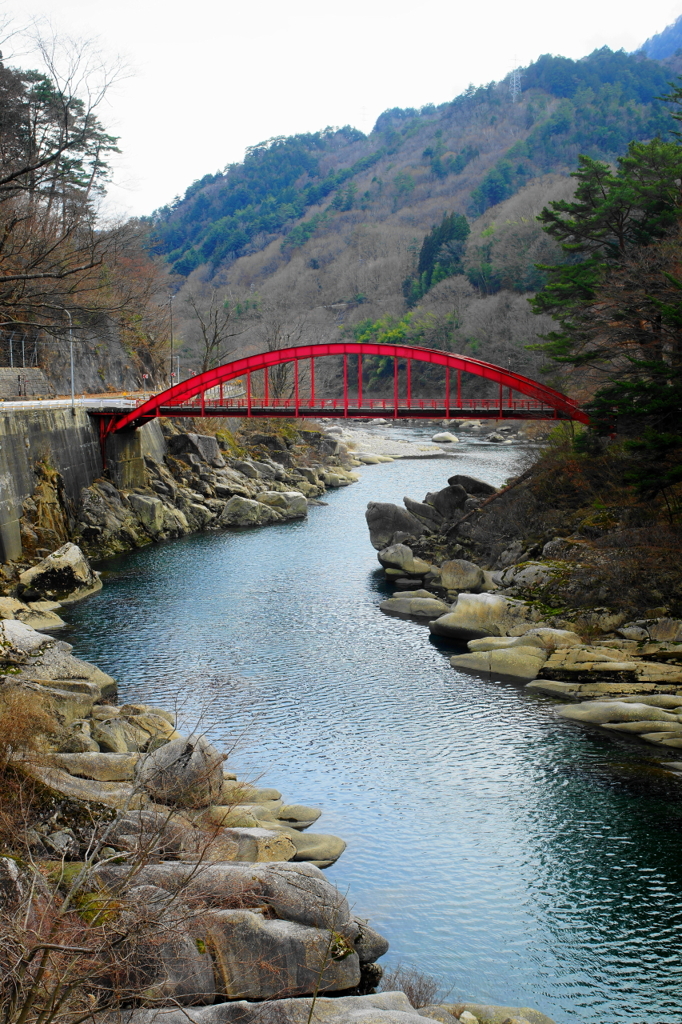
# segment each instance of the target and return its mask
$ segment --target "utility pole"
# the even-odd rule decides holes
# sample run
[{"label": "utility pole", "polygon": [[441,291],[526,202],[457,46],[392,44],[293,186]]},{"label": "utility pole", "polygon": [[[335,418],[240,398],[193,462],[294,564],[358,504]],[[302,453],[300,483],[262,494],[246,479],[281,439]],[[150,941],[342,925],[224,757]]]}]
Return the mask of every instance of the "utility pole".
[{"label": "utility pole", "polygon": [[512,103],[516,103],[521,93],[521,70],[517,67],[511,71],[510,75],[509,88],[512,100]]},{"label": "utility pole", "polygon": [[72,416],[75,416],[75,394],[74,371],[74,357],[73,346],[72,323],[72,317],[70,311],[67,309],[63,309],[69,319],[69,332],[70,354],[70,365],[71,387],[71,410]]}]

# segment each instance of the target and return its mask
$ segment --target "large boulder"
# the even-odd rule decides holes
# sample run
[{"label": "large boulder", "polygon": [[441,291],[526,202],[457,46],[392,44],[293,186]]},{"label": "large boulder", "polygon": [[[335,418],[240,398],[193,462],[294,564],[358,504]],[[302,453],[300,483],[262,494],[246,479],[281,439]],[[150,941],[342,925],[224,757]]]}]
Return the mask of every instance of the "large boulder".
[{"label": "large boulder", "polygon": [[484,585],[484,574],[482,569],[473,563],[463,559],[455,559],[442,563],[440,569],[441,575],[440,584],[448,591],[476,591]]},{"label": "large boulder", "polygon": [[90,705],[103,696],[112,697],[116,695],[116,683],[112,678],[95,666],[71,655],[72,646],[64,641],[57,641],[50,636],[39,632],[17,619],[11,620],[0,620],[0,674],[10,674],[14,684],[25,682],[39,688],[39,692],[45,692],[50,685],[63,692],[86,695],[91,698]]},{"label": "large boulder", "polygon": [[63,604],[78,601],[100,590],[102,586],[100,579],[92,570],[81,549],[76,545],[69,542],[53,552],[36,565],[26,570],[19,575],[18,595],[26,600],[45,598],[58,601]]},{"label": "large boulder", "polygon": [[437,492],[431,492],[426,495],[425,499],[425,503],[433,507],[443,520],[448,521],[455,517],[458,512],[462,510],[468,496],[466,490],[462,487],[458,485],[449,485]]},{"label": "large boulder", "polygon": [[172,740],[138,761],[135,773],[135,784],[157,802],[185,807],[205,807],[219,799],[223,781],[222,766],[224,758],[202,735]]},{"label": "large boulder", "polygon": [[[352,943],[360,933],[345,896],[328,881],[320,869],[308,863],[210,863],[190,864],[177,861],[166,861],[162,863],[141,865],[135,876],[138,883],[155,885],[174,893],[181,893],[183,901],[191,906],[199,905],[219,909],[246,909],[269,908],[275,917],[309,926],[337,931]],[[124,865],[106,864],[97,867],[96,872],[101,883],[114,892],[126,884],[130,869]]]},{"label": "large boulder", "polygon": [[460,1019],[462,1014],[467,1012],[481,1024],[507,1024],[511,1021],[521,1022],[525,1020],[529,1024],[556,1024],[553,1020],[541,1012],[527,1007],[510,1007],[473,1003],[460,1003],[456,1004],[443,1004],[443,1008],[452,1012],[456,1011]]},{"label": "large boulder", "polygon": [[128,498],[130,506],[134,511],[145,529],[152,537],[156,537],[164,530],[165,516],[165,506],[159,497],[131,493]]},{"label": "large boulder", "polygon": [[511,565],[502,572],[497,574],[500,584],[505,587],[516,587],[529,588],[546,585],[552,581],[560,571],[559,567],[536,561],[523,562],[525,563]]},{"label": "large boulder", "polygon": [[541,616],[537,609],[521,601],[489,593],[479,594],[461,593],[453,609],[429,624],[431,632],[438,635],[461,640],[469,640],[492,636],[502,636],[509,635],[510,631],[525,626],[527,630],[540,621]]},{"label": "large boulder", "polygon": [[[119,951],[117,965],[120,972],[128,975],[126,987],[136,989],[141,1000],[149,1004],[168,1005],[197,1005],[213,1003],[216,995],[213,965],[210,954],[200,946],[190,929],[192,923],[187,909],[178,898],[153,885],[136,885],[127,892],[120,920],[127,932]],[[116,980],[120,985],[121,979],[119,975]]]},{"label": "large boulder", "polygon": [[41,762],[46,766],[59,768],[72,775],[95,781],[110,782],[132,781],[134,770],[140,755],[136,753],[127,753],[73,752],[71,753],[57,753],[45,754],[41,756]]},{"label": "large boulder", "polygon": [[405,496],[403,500],[406,509],[429,528],[434,531],[438,530],[443,522],[443,518],[440,512],[430,504],[419,502]]},{"label": "large boulder", "polygon": [[384,568],[398,570],[403,574],[410,576],[423,577],[431,570],[431,564],[414,556],[411,548],[404,544],[393,544],[379,551],[377,558]]},{"label": "large boulder", "polygon": [[370,540],[375,549],[381,550],[392,544],[401,542],[408,539],[415,539],[427,532],[426,526],[404,508],[390,503],[370,502],[367,507],[366,519],[370,533]]},{"label": "large boulder", "polygon": [[639,702],[613,701],[592,701],[560,708],[557,713],[564,717],[589,724],[604,725],[611,723],[646,723],[647,729],[635,729],[623,731],[656,731],[655,726],[660,726],[659,731],[678,725],[682,734],[682,727],[678,716],[662,708]]},{"label": "large boulder", "polygon": [[547,659],[547,652],[535,646],[520,646],[484,652],[472,652],[451,657],[450,663],[453,668],[471,671],[481,674],[514,678],[526,681],[535,680]]},{"label": "large boulder", "polygon": [[225,504],[219,520],[219,526],[224,527],[253,527],[282,521],[284,517],[280,512],[261,502],[235,495]]},{"label": "large boulder", "polygon": [[495,493],[496,488],[489,484],[476,478],[461,474],[457,474],[447,479],[451,486],[460,486],[469,494],[487,496]]},{"label": "large boulder", "polygon": [[307,500],[301,492],[297,491],[265,491],[257,494],[256,497],[257,501],[277,510],[283,514],[287,519],[292,518],[303,518],[307,516],[308,508]]},{"label": "large boulder", "polygon": [[251,910],[212,910],[203,915],[204,941],[214,953],[219,996],[227,1000],[240,999],[257,1000],[311,994],[319,987],[320,991],[336,991],[355,987],[360,980],[360,961],[352,945],[339,934],[285,920],[273,920]]},{"label": "large boulder", "polygon": [[191,433],[185,433],[171,436],[167,440],[168,450],[170,454],[180,458],[187,455],[193,455],[198,461],[206,463],[215,468],[222,468],[226,465],[219,448],[216,438],[212,436],[202,435]]},{"label": "large boulder", "polygon": [[414,597],[409,592],[384,601],[380,605],[380,610],[388,614],[412,617],[431,620],[447,613],[451,609],[449,605],[431,595],[427,597]]}]

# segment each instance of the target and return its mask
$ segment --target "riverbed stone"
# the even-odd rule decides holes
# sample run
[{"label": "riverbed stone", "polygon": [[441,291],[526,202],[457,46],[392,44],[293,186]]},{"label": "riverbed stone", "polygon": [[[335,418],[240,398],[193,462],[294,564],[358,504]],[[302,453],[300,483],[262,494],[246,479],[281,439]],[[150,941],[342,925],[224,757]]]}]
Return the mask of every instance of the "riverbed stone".
[{"label": "riverbed stone", "polygon": [[401,615],[429,620],[436,618],[450,611],[450,605],[432,596],[426,597],[417,597],[408,593],[403,595],[390,598],[380,604],[380,609],[387,614],[396,615]]},{"label": "riverbed stone", "polygon": [[411,548],[404,544],[393,544],[379,551],[377,557],[382,566],[386,569],[396,569],[405,574],[422,577],[430,571],[431,564],[414,556]]},{"label": "riverbed stone", "polygon": [[538,623],[541,618],[539,611],[526,603],[492,593],[474,594],[463,592],[459,596],[453,609],[429,624],[433,633],[455,639],[468,640],[494,636],[508,635],[511,629],[524,625],[527,629]]},{"label": "riverbed stone", "polygon": [[444,521],[448,521],[460,514],[467,499],[468,495],[464,488],[459,485],[449,485],[436,492],[431,492],[426,495],[425,499],[425,503],[431,505],[440,515]]},{"label": "riverbed stone", "polygon": [[370,540],[375,549],[381,550],[395,543],[400,543],[409,538],[416,539],[427,531],[427,527],[404,508],[391,503],[369,502],[365,513],[370,535]]},{"label": "riverbed stone", "polygon": [[610,701],[592,701],[559,708],[557,713],[563,717],[591,724],[601,725],[613,722],[637,722],[644,721],[677,724],[680,720],[677,716],[661,708],[638,702],[623,702],[616,700]]},{"label": "riverbed stone", "polygon": [[55,792],[76,800],[92,803],[98,803],[118,809],[138,808],[148,803],[148,798],[145,794],[137,792],[132,785],[124,782],[101,782],[72,776],[64,769],[43,766],[33,761],[22,761],[21,766],[22,771]]},{"label": "riverbed stone", "polygon": [[99,576],[94,573],[81,549],[75,544],[68,542],[53,552],[41,561],[19,574],[19,596],[28,600],[35,599],[27,595],[37,594],[44,598],[58,601],[63,604],[76,602],[100,590],[102,586]]},{"label": "riverbed stone", "polygon": [[403,499],[406,509],[430,529],[435,531],[439,529],[443,521],[442,515],[431,505],[424,502],[415,501],[406,495]]},{"label": "riverbed stone", "polygon": [[256,500],[279,511],[287,518],[304,518],[308,512],[307,500],[301,492],[297,491],[261,491],[256,496]]},{"label": "riverbed stone", "polygon": [[447,591],[477,591],[484,582],[483,571],[473,563],[464,559],[454,559],[442,563],[440,567],[441,576],[440,583]]},{"label": "riverbed stone", "polygon": [[443,1004],[445,1008],[453,1011],[461,1007],[460,1012],[469,1012],[482,1024],[505,1024],[510,1018],[525,1019],[531,1024],[556,1024],[551,1018],[537,1010],[527,1007],[496,1006],[496,1005],[472,1003],[467,1002],[456,1004]]},{"label": "riverbed stone", "polygon": [[100,750],[105,752],[120,753],[133,752],[145,750],[151,738],[150,732],[139,727],[131,721],[120,717],[93,722],[91,726],[91,736],[98,743]]},{"label": "riverbed stone", "polygon": [[224,758],[202,735],[172,740],[141,759],[136,766],[135,782],[156,801],[192,808],[209,806],[220,794],[222,785],[222,765]]},{"label": "riverbed stone", "polygon": [[461,655],[456,655],[450,658],[450,663],[453,668],[474,671],[482,674],[508,677],[528,681],[535,679],[547,658],[546,652],[538,647],[524,646],[497,650],[473,652]]},{"label": "riverbed stone", "polygon": [[319,867],[329,867],[337,860],[345,850],[347,845],[345,841],[339,837],[331,835],[302,832],[292,829],[288,833],[296,852],[292,859],[296,861],[312,861]]},{"label": "riverbed stone", "polygon": [[267,505],[255,500],[234,495],[225,505],[219,520],[219,526],[224,527],[248,527],[264,525],[282,521],[283,517],[281,513]]},{"label": "riverbed stone", "polygon": [[470,476],[461,474],[457,474],[447,479],[450,486],[461,486],[468,494],[473,495],[489,496],[496,492],[496,488],[488,483]]},{"label": "riverbed stone", "polygon": [[151,885],[137,885],[128,890],[120,921],[129,932],[121,948],[120,962],[123,970],[130,964],[131,982],[141,989],[140,996],[142,1001],[152,1005],[183,1005],[192,1006],[214,1003],[216,992],[212,959],[208,951],[200,949],[195,937],[190,931],[192,923],[187,909],[177,897],[170,897],[167,891]]}]

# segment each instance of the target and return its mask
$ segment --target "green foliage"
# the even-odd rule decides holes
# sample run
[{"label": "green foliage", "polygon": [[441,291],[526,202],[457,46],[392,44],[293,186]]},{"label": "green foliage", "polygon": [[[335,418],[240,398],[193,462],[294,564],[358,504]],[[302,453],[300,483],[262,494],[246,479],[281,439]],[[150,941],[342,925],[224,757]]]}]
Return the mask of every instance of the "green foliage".
[{"label": "green foliage", "polygon": [[667,73],[661,65],[620,52],[614,53],[604,48],[579,61],[545,55],[523,72],[524,94],[540,88],[563,100],[549,117],[540,118],[539,105],[531,102],[528,108],[532,130],[525,142],[517,142],[488,173],[471,195],[470,214],[476,216],[512,195],[531,178],[563,166],[573,166],[578,152],[597,160],[613,160],[626,149],[631,140],[647,140],[671,130],[671,116],[658,96],[667,88]]},{"label": "green foliage", "polygon": [[[681,260],[679,222],[682,205],[679,184],[682,174],[682,146],[655,138],[648,144],[632,142],[614,174],[608,166],[583,156],[575,176],[579,182],[574,202],[553,202],[539,217],[544,227],[574,259],[574,264],[548,268],[551,280],[532,302],[535,312],[548,312],[559,320],[560,329],[547,336],[543,349],[556,361],[575,366],[592,365],[607,378],[588,407],[596,434],[621,434],[631,464],[624,477],[645,497],[667,492],[682,481],[682,283],[667,271],[668,266]],[[682,99],[681,90],[673,101]]]},{"label": "green foliage", "polygon": [[432,173],[439,178],[444,178],[451,174],[460,175],[467,165],[479,155],[479,150],[470,146],[464,147],[457,155],[448,153],[444,142],[442,128],[435,132],[434,143],[423,151],[423,158],[428,159]]},{"label": "green foliage", "polygon": [[586,303],[592,302],[610,266],[621,260],[639,246],[645,246],[663,235],[675,222],[679,209],[679,180],[682,175],[682,148],[674,143],[665,143],[656,138],[647,144],[632,142],[625,157],[620,158],[615,173],[606,165],[581,155],[578,169],[573,175],[579,182],[574,201],[553,202],[538,217],[545,229],[574,260],[569,263],[545,268],[549,276],[548,283],[532,301],[534,311],[553,315],[560,322],[560,330],[548,336],[544,349],[552,358],[575,365],[598,361],[603,355],[603,345],[597,344],[586,345],[584,332],[579,328],[575,313]]},{"label": "green foliage", "polygon": [[[351,145],[365,138],[358,130],[347,128],[273,139],[248,149],[243,163],[231,165],[224,173],[206,176],[189,187],[184,197],[153,215],[155,251],[165,255],[175,273],[186,275],[205,262],[214,267],[239,255],[257,235],[283,232],[311,206],[319,204],[352,177],[371,168],[387,152],[383,147],[357,160],[350,166],[331,170],[322,176],[320,169],[320,158],[334,147]],[[353,204],[356,189],[346,190],[342,202]],[[300,231],[290,247],[302,244]]]},{"label": "green foliage", "polygon": [[428,290],[440,281],[456,274],[463,273],[462,258],[470,229],[467,219],[461,214],[453,213],[449,215],[445,213],[440,225],[435,225],[424,238],[420,251],[416,280],[408,277],[403,283],[403,292],[409,307],[417,303]]}]

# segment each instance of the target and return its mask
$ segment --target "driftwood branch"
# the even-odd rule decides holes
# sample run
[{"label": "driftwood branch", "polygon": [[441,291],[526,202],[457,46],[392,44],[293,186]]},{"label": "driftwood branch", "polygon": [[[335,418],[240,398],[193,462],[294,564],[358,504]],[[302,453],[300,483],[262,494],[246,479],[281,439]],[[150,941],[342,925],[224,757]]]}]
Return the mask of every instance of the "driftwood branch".
[{"label": "driftwood branch", "polygon": [[508,485],[491,495],[477,508],[470,511],[454,523],[449,526],[444,532],[445,536],[449,536],[453,532],[464,522],[476,513],[481,511],[492,502],[516,487],[530,477],[533,468],[527,470]]}]

